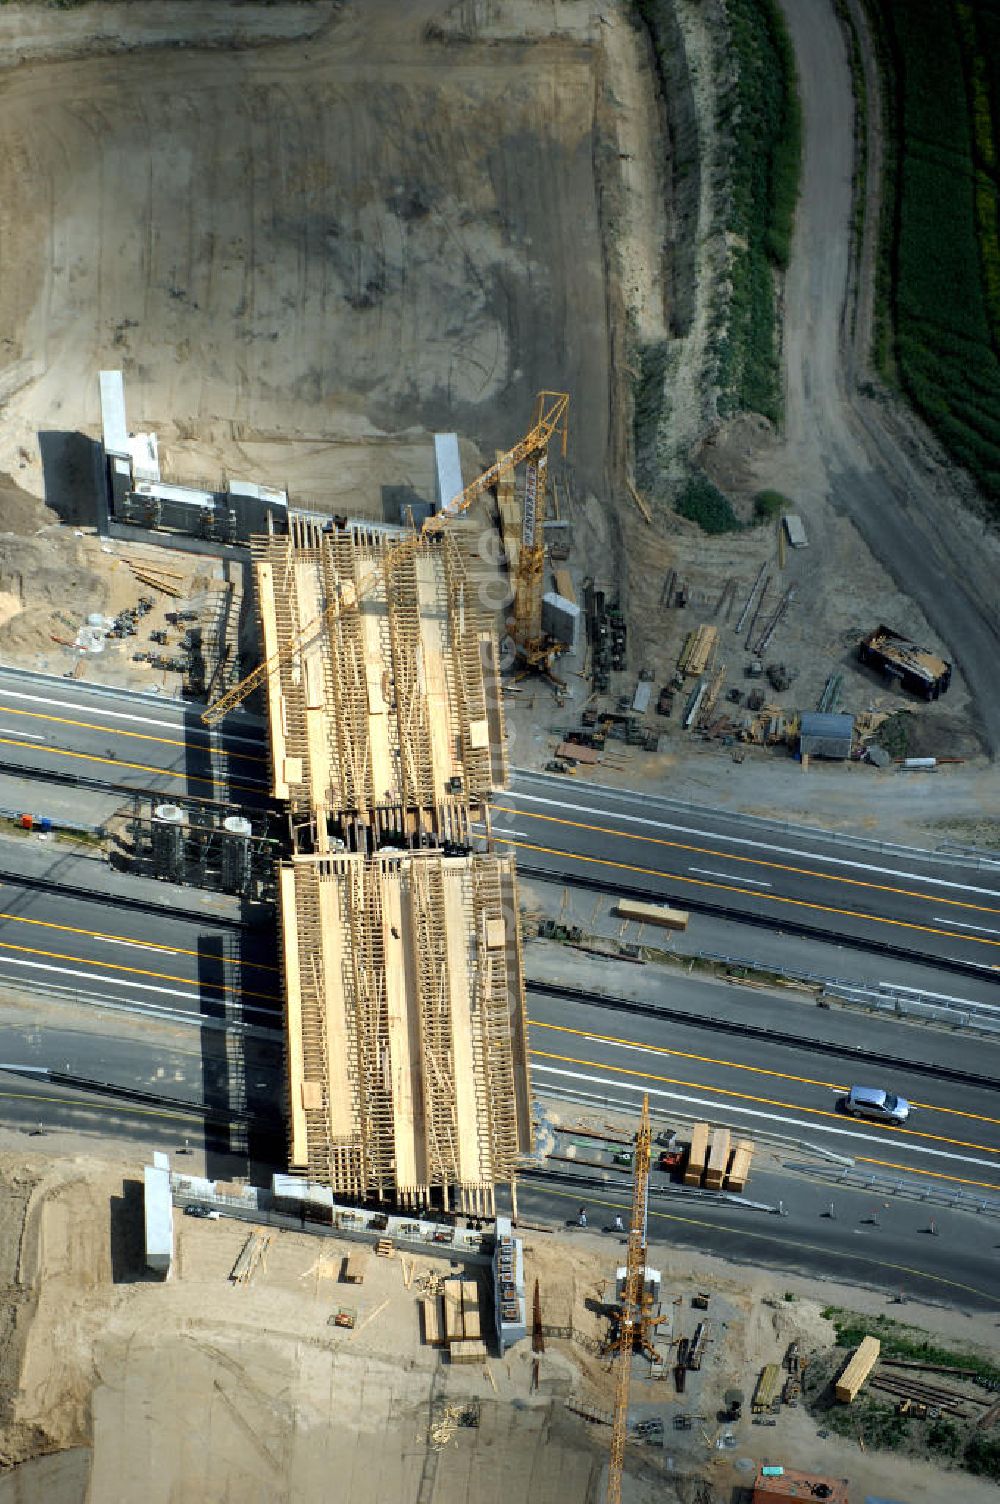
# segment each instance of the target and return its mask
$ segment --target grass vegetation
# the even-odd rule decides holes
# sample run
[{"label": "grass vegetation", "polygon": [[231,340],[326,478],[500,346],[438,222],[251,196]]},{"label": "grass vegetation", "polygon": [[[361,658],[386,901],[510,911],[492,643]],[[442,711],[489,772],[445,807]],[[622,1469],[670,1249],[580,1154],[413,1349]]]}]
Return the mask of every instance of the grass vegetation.
[{"label": "grass vegetation", "polygon": [[997,145],[1000,122],[1000,0],[867,0],[875,37],[889,89],[891,168],[884,234],[888,250],[881,268],[879,303],[883,338],[876,341],[876,354],[884,374],[894,376],[956,461],[973,475],[996,513],[1000,515],[1000,180]]},{"label": "grass vegetation", "polygon": [[[978,1475],[1000,1480],[1000,1443],[993,1434],[976,1430],[974,1420],[959,1420],[945,1415],[921,1417],[900,1414],[896,1403],[889,1396],[866,1387],[851,1406],[840,1405],[833,1396],[832,1382],[843,1366],[846,1351],[854,1348],[867,1333],[880,1338],[883,1357],[897,1357],[971,1370],[983,1380],[1000,1381],[1000,1367],[976,1353],[940,1345],[925,1332],[881,1315],[864,1315],[839,1307],[827,1307],[822,1314],[835,1324],[838,1350],[821,1356],[807,1370],[808,1399],[813,1412],[825,1427],[868,1447],[904,1451],[915,1457],[931,1455]],[[929,1372],[927,1381],[949,1387],[949,1375]]]},{"label": "grass vegetation", "polygon": [[969,1369],[981,1378],[1000,1382],[1000,1366],[975,1353],[942,1346],[932,1341],[925,1332],[882,1315],[864,1315],[838,1306],[827,1306],[821,1314],[834,1325],[838,1346],[855,1348],[867,1334],[879,1338],[882,1357],[895,1357]]},{"label": "grass vegetation", "polygon": [[764,490],[756,494],[754,501],[754,513],[759,522],[774,520],[783,515],[791,506],[790,500],[782,493],[776,490]]},{"label": "grass vegetation", "polygon": [[740,530],[743,525],[733,510],[728,499],[703,472],[693,471],[683,485],[675,502],[675,509],[681,515],[697,523],[706,534],[715,534]]},{"label": "grass vegetation", "polygon": [[781,412],[774,272],[787,267],[799,184],[802,130],[793,49],[776,0],[729,0],[730,59],[735,60],[735,82],[721,97],[719,127],[730,140],[731,206],[728,225],[731,246],[729,295],[724,324],[715,338],[722,415],[740,410],[758,411],[776,423]]}]

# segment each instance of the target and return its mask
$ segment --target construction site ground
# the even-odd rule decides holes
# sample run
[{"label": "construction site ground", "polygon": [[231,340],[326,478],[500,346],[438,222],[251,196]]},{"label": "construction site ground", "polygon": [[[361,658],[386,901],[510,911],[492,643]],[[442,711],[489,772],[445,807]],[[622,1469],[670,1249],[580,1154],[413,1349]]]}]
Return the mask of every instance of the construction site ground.
[{"label": "construction site ground", "polygon": [[[0,1145],[0,1270],[8,1313],[0,1349],[0,1454],[8,1467],[47,1452],[65,1454],[12,1475],[20,1504],[175,1499],[320,1501],[336,1476],[352,1500],[530,1500],[597,1499],[609,1439],[608,1425],[586,1421],[564,1403],[603,1415],[611,1408],[613,1379],[597,1348],[609,1331],[601,1313],[620,1252],[614,1237],[588,1232],[526,1234],[526,1277],[539,1281],[544,1325],[572,1325],[575,1338],[546,1336],[544,1353],[532,1354],[530,1339],[484,1368],[452,1366],[422,1344],[417,1298],[420,1270],[446,1262],[421,1259],[408,1289],[400,1259],[369,1256],[363,1285],[340,1283],[341,1261],[357,1244],[277,1230],[251,1284],[235,1285],[228,1277],[250,1229],[246,1223],[176,1218],[177,1261],[167,1283],[142,1271],[141,1170],[136,1162],[65,1155],[61,1134],[48,1137],[49,1158],[26,1157],[9,1131]],[[719,1424],[723,1391],[735,1384],[749,1392],[762,1363],[779,1360],[792,1339],[806,1351],[830,1351],[834,1338],[804,1280],[745,1273],[703,1256],[654,1247],[675,1335],[690,1335],[701,1314],[690,1307],[693,1293],[711,1290],[712,1335],[703,1366],[680,1398],[671,1380],[649,1381],[637,1360],[632,1398],[635,1415],[664,1417],[664,1445],[631,1447],[625,1497],[634,1504],[727,1502],[755,1463],[769,1459],[852,1477],[856,1490],[928,1504],[955,1488],[949,1476],[923,1462],[863,1452],[831,1433],[822,1439],[804,1409],[783,1410],[774,1429]],[[906,1320],[967,1344],[968,1317],[910,1305]],[[827,1296],[855,1310],[879,1309],[878,1297],[830,1285]],[[962,1499],[977,1504],[993,1497],[990,1486],[963,1475]],[[329,1326],[327,1319],[342,1305],[355,1309],[354,1331]],[[674,1430],[674,1413],[696,1416],[690,1431]],[[736,1446],[716,1446],[728,1429]]]},{"label": "construction site ground", "polygon": [[[640,667],[667,683],[686,630],[706,618],[730,577],[740,601],[776,541],[773,525],[714,540],[662,508],[649,527],[627,491],[628,342],[665,337],[672,299],[660,251],[675,229],[652,67],[644,38],[619,3],[513,0],[478,6],[422,3],[221,5],[194,0],[180,7],[89,4],[68,18],[35,5],[5,5],[9,67],[0,73],[2,225],[8,274],[0,294],[5,353],[0,469],[12,478],[0,517],[0,655],[31,667],[74,665],[51,640],[55,610],[74,620],[112,600],[115,564],[78,533],[93,522],[92,438],[98,434],[97,370],[123,368],[131,426],[158,432],[166,477],[217,486],[227,476],[287,487],[293,499],[324,510],[390,516],[399,488],[432,494],[434,429],[458,431],[469,477],[525,431],[535,390],[554,384],[572,393],[571,446],[560,497],[575,534],[571,573],[621,591],[631,633],[627,668],[611,695],[631,693]],[[742,419],[714,437],[704,460],[745,513],[759,484],[782,485],[805,513],[810,547],[788,556],[779,583],[799,591],[767,654],[796,676],[776,701],[786,710],[813,708],[828,674],[843,672],[845,709],[896,708],[904,703],[854,664],[856,638],[882,620],[935,647],[925,616],[875,560],[849,519],[829,502],[809,454],[822,441],[800,424],[793,448]],[[776,807],[797,775],[777,750],[751,749],[743,766],[678,729],[676,710],[657,755],[633,753],[627,779],[641,788],[709,787],[741,808]],[[968,693],[957,673],[945,702],[915,707],[911,751],[979,758]],[[537,767],[552,754],[536,737],[543,703],[511,712],[518,757]],[[700,109],[711,104],[705,27],[691,24],[685,36]],[[694,361],[682,362],[673,401],[679,422],[699,408]],[[681,611],[660,609],[663,582],[674,569],[698,602]],[[741,685],[745,652],[722,623],[726,685]],[[789,299],[785,347],[797,353],[810,304]],[[801,799],[814,810],[840,797],[826,777]],[[553,722],[573,724],[585,681],[571,678],[578,695]],[[140,668],[114,664],[124,683],[148,679]],[[79,670],[101,678],[112,660]]]}]

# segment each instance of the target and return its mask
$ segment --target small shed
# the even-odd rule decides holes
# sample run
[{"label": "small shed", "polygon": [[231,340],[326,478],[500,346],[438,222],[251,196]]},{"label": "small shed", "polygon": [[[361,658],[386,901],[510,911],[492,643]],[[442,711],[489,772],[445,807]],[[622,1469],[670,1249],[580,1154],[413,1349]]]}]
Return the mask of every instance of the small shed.
[{"label": "small shed", "polygon": [[791,546],[797,548],[807,546],[808,541],[801,517],[795,514],[786,514],[783,519],[786,535]]},{"label": "small shed", "polygon": [[159,1152],[154,1155],[154,1165],[144,1167],[144,1230],[145,1260],[147,1268],[165,1277],[169,1275],[172,1265],[174,1232],[170,1171],[167,1157]]},{"label": "small shed", "polygon": [[851,754],[855,719],[850,714],[836,713],[804,712],[801,717],[800,736],[800,754],[804,756],[841,760],[848,759]]}]

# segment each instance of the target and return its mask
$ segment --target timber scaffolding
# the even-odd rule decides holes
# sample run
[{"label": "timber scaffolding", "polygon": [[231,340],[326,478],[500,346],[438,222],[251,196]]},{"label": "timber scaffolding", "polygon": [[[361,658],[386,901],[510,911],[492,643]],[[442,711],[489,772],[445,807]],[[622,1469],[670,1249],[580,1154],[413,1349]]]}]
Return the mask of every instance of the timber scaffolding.
[{"label": "timber scaffolding", "polygon": [[[289,803],[294,826],[307,827],[308,844],[320,854],[331,850],[330,821],[364,829],[366,835],[348,844],[375,845],[382,837],[415,837],[424,833],[463,844],[468,842],[470,816],[482,816],[488,796],[507,782],[508,770],[497,639],[491,623],[474,601],[462,548],[448,535],[404,550],[398,536],[361,525],[333,528],[297,516],[287,537],[267,536],[251,540],[265,659],[286,651],[267,688],[273,796]],[[343,608],[304,636],[300,653],[286,650],[338,598]]]},{"label": "timber scaffolding", "polygon": [[514,1180],[519,1156],[532,1148],[523,978],[513,859],[489,853],[445,856],[436,851],[415,851],[296,858],[280,868],[280,918],[286,987],[291,1170],[332,1186],[336,1194],[358,1199],[388,1199],[415,1208],[440,1200],[446,1208],[474,1215],[493,1215],[495,1184]]}]

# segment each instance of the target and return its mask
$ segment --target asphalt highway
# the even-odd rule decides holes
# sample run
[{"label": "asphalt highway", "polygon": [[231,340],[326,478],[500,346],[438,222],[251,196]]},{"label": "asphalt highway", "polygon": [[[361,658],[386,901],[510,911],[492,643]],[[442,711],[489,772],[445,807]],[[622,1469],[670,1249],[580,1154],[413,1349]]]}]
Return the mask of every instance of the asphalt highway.
[{"label": "asphalt highway", "polygon": [[664,800],[517,770],[509,793],[499,795],[491,808],[493,836],[511,843],[521,869],[557,881],[640,895],[688,909],[706,908],[741,923],[810,932],[851,944],[920,957],[953,968],[1000,973],[1000,871],[946,860],[931,852],[902,850],[882,852],[800,829],[763,826],[734,815],[679,808]]},{"label": "asphalt highway", "polygon": [[[798,1045],[762,1043],[712,1031],[694,1012],[684,1023],[616,1013],[613,1009],[531,990],[529,998],[531,1068],[535,1093],[570,1096],[635,1112],[644,1092],[649,1094],[651,1111],[660,1124],[705,1117],[752,1137],[755,1131],[778,1134],[887,1173],[895,1172],[1000,1198],[1000,1085],[944,1082],[906,1067],[906,1058],[934,1062],[935,1035],[882,1024],[877,1041],[887,1041],[902,1063],[892,1069],[864,1064],[845,1041],[842,1055],[812,1052],[809,1037],[823,1031],[827,1015],[792,1014],[802,1041]],[[883,1086],[912,1102],[909,1122],[898,1127],[847,1117],[840,1102],[852,1084]],[[989,1072],[1000,1060],[998,1048],[976,1042],[964,1047],[971,1070]],[[720,1000],[704,985],[704,1010],[717,1009]]]},{"label": "asphalt highway", "polygon": [[229,717],[220,730],[202,725],[198,706],[144,696],[118,696],[103,688],[1,668],[0,673],[0,767],[40,777],[78,778],[81,782],[162,792],[164,797],[188,795],[257,807],[268,804],[267,732],[249,716]]},{"label": "asphalt highway", "polygon": [[[762,1048],[759,1041],[715,1034],[692,1012],[690,1023],[614,1013],[610,1008],[531,993],[532,1068],[537,1091],[567,1087],[634,1106],[644,1089],[663,1111],[710,1112],[740,1127],[779,1121],[792,1136],[810,1138],[864,1162],[1000,1192],[1000,1092],[898,1071],[887,1084],[916,1103],[912,1125],[897,1129],[849,1121],[837,1111],[837,1100],[861,1069],[845,1039],[843,1060],[810,1051],[810,1036],[837,1031],[832,1016],[791,1003],[785,1030],[802,1038],[801,1048]],[[70,898],[37,888],[19,888],[9,880],[0,887],[0,976],[12,987],[41,986],[44,990],[182,1026],[246,1031],[263,1042],[281,1038],[281,991],[272,938],[262,927],[242,928],[164,911],[162,915],[108,908],[102,898]],[[934,1059],[935,1033],[873,1020],[865,1034],[895,1055]],[[992,1074],[998,1046],[944,1036],[943,1055],[951,1064]],[[707,1013],[733,1010],[741,989],[723,989],[688,978],[665,985],[705,994],[692,1005]],[[748,1005],[756,1007],[759,994],[748,993]]]},{"label": "asphalt highway", "polygon": [[[763,826],[740,817],[674,806],[668,801],[516,769],[510,792],[498,796],[490,810],[494,835],[515,848],[522,871],[564,883],[644,895],[741,924],[748,932],[743,948],[752,948],[751,926],[815,937],[991,976],[1000,970],[1000,871],[943,859],[934,853],[913,850],[881,852],[818,832]],[[230,716],[218,732],[203,726],[197,706],[113,695],[106,689],[0,669],[0,767],[41,778],[53,776],[178,795],[188,794],[256,807],[268,804],[266,730],[250,716]]]}]

